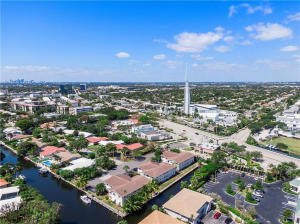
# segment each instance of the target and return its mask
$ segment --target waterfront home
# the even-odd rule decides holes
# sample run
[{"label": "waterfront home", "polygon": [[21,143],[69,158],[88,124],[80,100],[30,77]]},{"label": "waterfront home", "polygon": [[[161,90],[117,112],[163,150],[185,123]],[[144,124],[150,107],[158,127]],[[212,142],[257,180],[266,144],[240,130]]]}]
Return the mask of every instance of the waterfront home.
[{"label": "waterfront home", "polygon": [[19,187],[17,186],[14,186],[12,187],[1,188],[0,191],[0,214],[4,214],[8,212],[17,210],[19,207],[21,203],[21,198],[22,197],[18,196],[19,191]]},{"label": "waterfront home", "polygon": [[4,188],[8,186],[9,183],[4,179],[0,179],[0,188]]},{"label": "waterfront home", "polygon": [[88,140],[89,145],[96,145],[101,141],[106,141],[109,139],[106,137],[93,137],[95,136],[86,138],[87,142]]},{"label": "waterfront home", "polygon": [[[86,132],[82,131],[80,131],[79,130],[78,135],[81,135],[85,138],[92,136],[93,136],[93,133]],[[72,135],[74,132],[74,130],[65,129],[64,131],[63,129],[63,133],[67,135]]]},{"label": "waterfront home", "polygon": [[298,177],[289,182],[291,186],[291,190],[299,194],[300,194],[300,177]]},{"label": "waterfront home", "polygon": [[182,220],[183,222],[187,222],[193,224],[199,223],[201,219],[202,218],[209,212],[211,207],[211,202],[214,200],[211,197],[189,189],[183,188],[182,190],[164,204],[163,207],[165,209],[166,213],[173,217],[174,218]]},{"label": "waterfront home", "polygon": [[70,163],[71,165],[64,168],[61,169],[63,170],[69,170],[73,171],[78,168],[90,167],[91,166],[95,165],[95,160],[84,158],[80,158],[75,160],[70,161]]},{"label": "waterfront home", "polygon": [[194,164],[194,156],[192,153],[186,152],[182,152],[178,153],[170,151],[164,151],[162,155],[161,156],[162,162],[168,163],[177,167],[177,171],[179,171],[192,164],[193,162]]},{"label": "waterfront home", "polygon": [[45,158],[51,156],[56,153],[63,151],[66,151],[66,149],[62,147],[61,148],[54,146],[47,146],[43,148],[42,148],[40,153],[40,157],[43,158]]},{"label": "waterfront home", "polygon": [[176,174],[176,166],[165,163],[161,163],[151,162],[150,161],[144,163],[139,166],[138,167],[138,173],[151,179],[155,179],[156,180],[160,183],[162,183],[164,182]]},{"label": "waterfront home", "polygon": [[173,218],[170,216],[160,211],[156,210],[155,210],[151,213],[145,218],[140,222],[137,224],[183,224],[185,223],[177,219]]},{"label": "waterfront home", "polygon": [[122,174],[118,175],[114,175],[104,181],[104,183],[108,192],[108,195],[111,200],[115,203],[120,206],[124,206],[123,205],[125,201],[130,195],[135,193],[136,192],[144,186],[149,183],[149,179],[143,176],[137,175],[133,177],[130,177],[126,175]]}]

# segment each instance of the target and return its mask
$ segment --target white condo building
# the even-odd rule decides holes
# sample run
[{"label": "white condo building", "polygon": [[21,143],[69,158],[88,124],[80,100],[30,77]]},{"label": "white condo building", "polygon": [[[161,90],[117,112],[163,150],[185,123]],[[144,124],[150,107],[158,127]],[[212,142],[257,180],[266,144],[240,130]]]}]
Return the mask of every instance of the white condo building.
[{"label": "white condo building", "polygon": [[188,79],[187,74],[187,67],[186,65],[185,80],[184,96],[184,110],[185,114],[190,114],[190,92]]}]

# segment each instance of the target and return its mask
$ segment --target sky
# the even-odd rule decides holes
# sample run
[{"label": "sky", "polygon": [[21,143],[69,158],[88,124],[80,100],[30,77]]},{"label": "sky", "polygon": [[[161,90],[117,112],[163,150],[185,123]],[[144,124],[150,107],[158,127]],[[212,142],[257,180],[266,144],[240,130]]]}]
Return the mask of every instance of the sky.
[{"label": "sky", "polygon": [[108,82],[179,82],[184,81],[185,68],[187,64],[189,81],[198,82],[212,82],[253,81],[261,82],[278,81],[300,81],[300,2],[294,1],[200,1],[185,2],[175,1],[144,1],[114,2],[92,1],[7,1],[1,2],[1,81],[13,80],[21,78],[26,80],[45,81]]}]

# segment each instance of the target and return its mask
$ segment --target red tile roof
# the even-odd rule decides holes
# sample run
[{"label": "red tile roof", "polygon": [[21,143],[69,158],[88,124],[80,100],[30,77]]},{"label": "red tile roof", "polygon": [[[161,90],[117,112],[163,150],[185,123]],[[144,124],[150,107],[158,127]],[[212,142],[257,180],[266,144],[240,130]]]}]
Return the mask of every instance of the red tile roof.
[{"label": "red tile roof", "polygon": [[0,187],[8,185],[8,182],[4,179],[0,179]]},{"label": "red tile roof", "polygon": [[125,146],[131,151],[133,151],[141,148],[144,146],[140,143],[135,143],[133,144]]},{"label": "red tile roof", "polygon": [[138,119],[130,119],[128,120],[134,123],[134,124],[138,124],[138,122],[139,124]]},{"label": "red tile roof", "polygon": [[42,148],[42,152],[40,154],[44,156],[49,156],[57,152],[66,151],[66,149],[62,147],[63,148],[54,147],[56,146],[45,146],[47,147]]},{"label": "red tile roof", "polygon": [[85,139],[87,140],[87,141],[92,143],[96,143],[101,141],[105,141],[109,139],[106,137],[89,137]]},{"label": "red tile roof", "polygon": [[120,150],[126,147],[127,148],[131,151],[138,150],[136,149],[140,149],[144,146],[140,143],[135,143],[128,145],[120,144],[116,144],[116,149],[119,150]]},{"label": "red tile roof", "polygon": [[26,138],[32,136],[30,135],[16,134],[18,135],[15,135],[11,138],[14,139],[21,139]]}]

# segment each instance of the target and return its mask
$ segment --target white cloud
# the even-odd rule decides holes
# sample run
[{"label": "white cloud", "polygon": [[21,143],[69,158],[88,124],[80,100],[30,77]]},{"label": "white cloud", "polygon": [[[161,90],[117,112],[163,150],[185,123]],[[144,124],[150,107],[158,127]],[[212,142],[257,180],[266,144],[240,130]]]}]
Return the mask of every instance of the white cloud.
[{"label": "white cloud", "polygon": [[119,58],[129,58],[130,56],[130,54],[126,52],[120,52],[115,55]]},{"label": "white cloud", "polygon": [[225,42],[233,41],[234,39],[234,37],[232,36],[228,36],[224,37],[224,39]]},{"label": "white cloud", "polygon": [[246,66],[247,65],[233,63],[221,62],[215,62],[211,63],[207,63],[197,66],[197,69],[203,70],[218,71],[222,71],[226,72],[235,70],[245,68]]},{"label": "white cloud", "polygon": [[166,55],[162,54],[157,54],[159,55],[155,55],[154,54],[153,59],[158,60],[162,60],[166,58]]},{"label": "white cloud", "polygon": [[197,63],[193,63],[192,66],[192,67],[196,67],[195,68],[199,66]]},{"label": "white cloud", "polygon": [[169,43],[168,42],[167,47],[174,50],[178,52],[187,52],[192,53],[197,52],[201,52],[205,50],[211,45],[219,41],[223,38],[223,33],[219,32],[198,33],[194,33],[184,32],[179,34],[174,37],[176,43]]},{"label": "white cloud", "polygon": [[287,16],[287,18],[288,22],[295,21],[300,21],[300,12],[297,13],[292,15]]},{"label": "white cloud", "polygon": [[245,40],[240,43],[243,45],[251,45],[252,43],[252,42],[248,40]]},{"label": "white cloud", "polygon": [[3,66],[4,70],[16,71],[31,72],[38,72],[50,70],[50,67],[46,66],[40,66],[30,65],[26,65],[24,66]]},{"label": "white cloud", "polygon": [[298,46],[290,45],[288,46],[286,46],[280,49],[281,51],[288,52],[295,51],[299,50],[299,47]]},{"label": "white cloud", "polygon": [[291,62],[285,61],[276,61],[269,59],[258,59],[260,60],[256,60],[255,63],[258,64],[262,65],[267,66],[271,69],[274,70],[280,70],[289,68],[291,66],[290,63]]},{"label": "white cloud", "polygon": [[182,62],[170,60],[169,60],[165,62],[165,64],[167,67],[167,68],[171,69],[175,69],[182,64]]},{"label": "white cloud", "polygon": [[224,53],[228,51],[229,51],[229,47],[224,45],[220,45],[222,46],[217,46],[214,48],[217,52]]},{"label": "white cloud", "polygon": [[215,58],[209,56],[207,57],[203,57],[199,54],[194,54],[190,56],[192,57],[191,58],[201,61],[207,60],[211,60]]},{"label": "white cloud", "polygon": [[268,6],[258,5],[260,6],[251,6],[250,4],[246,3],[243,4],[237,5],[236,6],[232,5],[229,8],[229,12],[228,16],[231,17],[235,14],[238,13],[238,9],[243,8],[245,8],[248,15],[249,14],[254,14],[255,12],[259,12],[259,11],[264,13],[265,14],[271,14],[273,9]]},{"label": "white cloud", "polygon": [[254,25],[245,27],[246,31],[251,32],[253,37],[256,39],[263,40],[267,40],[280,39],[292,37],[293,33],[293,32],[290,28],[286,27],[283,26],[277,23],[267,23],[266,25],[262,23],[259,23]]}]

